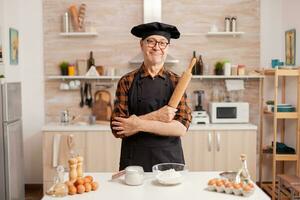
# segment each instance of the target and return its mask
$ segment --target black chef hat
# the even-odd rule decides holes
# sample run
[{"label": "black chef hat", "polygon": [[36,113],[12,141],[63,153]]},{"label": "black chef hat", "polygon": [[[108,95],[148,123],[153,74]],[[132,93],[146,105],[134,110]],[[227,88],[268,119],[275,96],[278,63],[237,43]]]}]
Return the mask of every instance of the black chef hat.
[{"label": "black chef hat", "polygon": [[141,24],[137,26],[135,26],[131,29],[131,33],[137,37],[144,39],[151,35],[160,35],[166,37],[170,42],[170,38],[178,39],[180,37],[180,33],[176,27],[172,25],[162,23],[158,22],[150,22],[152,23]]}]

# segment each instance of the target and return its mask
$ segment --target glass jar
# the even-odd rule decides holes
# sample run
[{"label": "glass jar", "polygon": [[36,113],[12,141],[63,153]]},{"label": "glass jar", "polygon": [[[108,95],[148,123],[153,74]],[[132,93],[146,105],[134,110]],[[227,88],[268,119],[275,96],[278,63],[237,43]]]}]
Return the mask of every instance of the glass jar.
[{"label": "glass jar", "polygon": [[129,166],[125,168],[125,183],[128,185],[139,185],[143,184],[144,176],[144,171],[142,167],[140,166]]}]

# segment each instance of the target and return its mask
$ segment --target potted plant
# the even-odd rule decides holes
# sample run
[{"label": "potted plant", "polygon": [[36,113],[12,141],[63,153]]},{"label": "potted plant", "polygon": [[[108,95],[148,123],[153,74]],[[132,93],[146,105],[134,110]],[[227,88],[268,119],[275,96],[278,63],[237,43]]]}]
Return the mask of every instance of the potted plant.
[{"label": "potted plant", "polygon": [[66,76],[68,75],[68,69],[69,63],[65,61],[61,62],[59,66],[61,71],[61,75]]},{"label": "potted plant", "polygon": [[215,69],[215,75],[224,75],[224,71],[223,66],[224,66],[224,62],[218,61],[217,63],[216,61],[215,67],[214,71]]}]

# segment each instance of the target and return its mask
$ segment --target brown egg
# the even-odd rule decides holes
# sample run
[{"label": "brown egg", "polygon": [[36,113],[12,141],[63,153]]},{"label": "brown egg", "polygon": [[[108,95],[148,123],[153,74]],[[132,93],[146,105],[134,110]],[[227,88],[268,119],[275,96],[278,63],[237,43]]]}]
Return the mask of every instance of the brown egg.
[{"label": "brown egg", "polygon": [[233,183],[231,182],[227,182],[225,185],[226,188],[232,188],[233,187]]},{"label": "brown egg", "polygon": [[84,182],[87,183],[91,183],[92,182],[90,178],[86,177],[84,177]]},{"label": "brown egg", "polygon": [[69,186],[73,186],[74,185],[72,181],[66,181],[65,183],[69,188]]},{"label": "brown egg", "polygon": [[98,183],[97,182],[93,182],[91,184],[93,192],[94,191],[98,189]]},{"label": "brown egg", "polygon": [[83,178],[77,178],[77,179],[74,184],[75,186],[82,185],[85,183]]},{"label": "brown egg", "polygon": [[215,185],[216,183],[216,179],[211,179],[210,181],[209,179],[208,185]]},{"label": "brown egg", "polygon": [[90,179],[89,183],[90,181],[90,183],[93,182],[93,177],[91,176],[86,176],[84,177]]},{"label": "brown egg", "polygon": [[241,187],[242,186],[238,183],[234,183],[233,186],[234,189],[240,189]]},{"label": "brown egg", "polygon": [[248,192],[251,190],[251,187],[247,185],[246,184],[243,188],[243,191]]},{"label": "brown egg", "polygon": [[223,186],[224,184],[222,180],[217,180],[216,182],[216,186]]},{"label": "brown egg", "polygon": [[86,183],[84,184],[85,188],[85,192],[90,192],[92,189],[92,187],[90,183]]},{"label": "brown egg", "polygon": [[248,185],[250,188],[254,188],[254,184],[250,182],[249,181]]},{"label": "brown egg", "polygon": [[75,186],[72,185],[68,187],[68,193],[69,195],[73,195],[77,193],[77,190]]},{"label": "brown egg", "polygon": [[77,188],[77,193],[80,194],[84,193],[85,192],[85,188],[84,185],[78,185]]}]

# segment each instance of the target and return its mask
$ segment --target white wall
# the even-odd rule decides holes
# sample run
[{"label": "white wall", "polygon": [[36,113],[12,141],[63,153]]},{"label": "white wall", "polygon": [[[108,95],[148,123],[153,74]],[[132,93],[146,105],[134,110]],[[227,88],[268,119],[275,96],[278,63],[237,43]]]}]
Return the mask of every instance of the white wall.
[{"label": "white wall", "polygon": [[[41,129],[44,123],[44,101],[43,58],[43,40],[42,17],[42,1],[38,0],[28,0],[24,1],[20,0],[0,0],[0,24],[2,28],[4,56],[4,65],[0,66],[0,73],[3,71],[6,77],[6,81],[10,82],[15,81],[22,81],[22,101],[23,123],[24,156],[25,166],[25,183],[42,183],[42,138]],[[9,65],[9,27],[16,28],[19,32],[19,65]]]},{"label": "white wall", "polygon": [[21,77],[23,85],[23,122],[24,144],[25,174],[25,183],[42,183],[42,136],[41,129],[44,123],[44,91],[43,43],[42,6],[42,1],[38,0],[27,0],[25,1],[21,1],[22,8],[21,17],[21,29],[22,31],[21,40],[23,47],[20,52],[22,56],[22,62]]},{"label": "white wall", "polygon": [[282,21],[281,0],[262,0],[260,1],[261,5],[261,13],[260,11],[261,17],[261,23],[260,27],[261,31],[260,42],[260,52],[261,50],[260,56],[261,54],[260,60],[261,66],[266,67],[271,65],[271,59],[274,58],[278,58],[282,59],[282,45],[280,41],[282,40],[281,33]]}]

